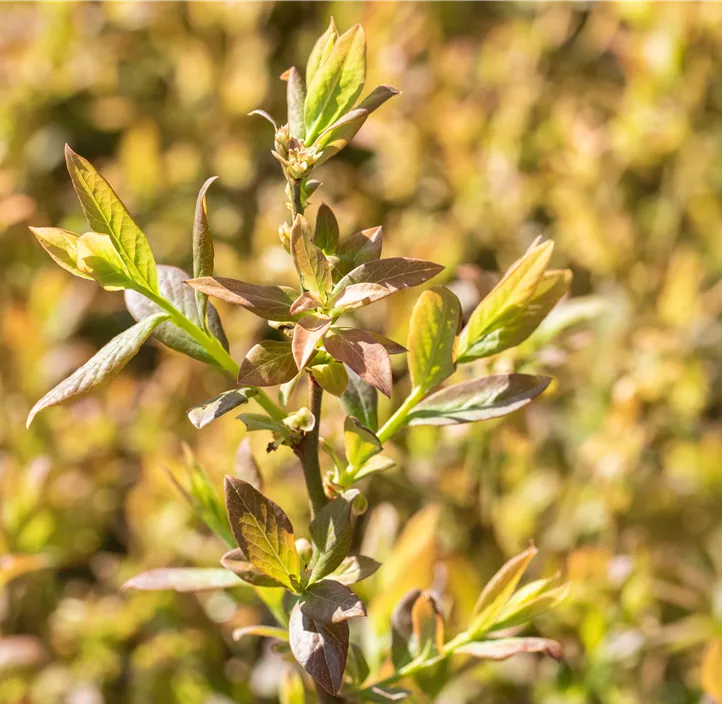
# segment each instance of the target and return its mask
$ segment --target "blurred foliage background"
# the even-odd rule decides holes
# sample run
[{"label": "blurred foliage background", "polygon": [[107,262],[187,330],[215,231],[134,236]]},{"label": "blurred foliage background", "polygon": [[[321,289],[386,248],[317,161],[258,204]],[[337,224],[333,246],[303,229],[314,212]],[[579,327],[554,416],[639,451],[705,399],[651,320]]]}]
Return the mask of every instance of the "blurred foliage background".
[{"label": "blurred foliage background", "polygon": [[[247,112],[261,106],[282,121],[285,102],[281,71],[304,58],[332,15],[342,30],[361,21],[369,37],[369,86],[390,82],[404,92],[371,118],[350,148],[321,169],[321,193],[338,214],[343,232],[383,224],[387,255],[420,256],[447,265],[446,279],[470,311],[492,273],[505,269],[540,232],[556,242],[553,265],[574,269],[573,294],[603,312],[550,344],[542,337],[494,365],[545,371],[558,379],[554,387],[526,411],[500,421],[448,430],[414,429],[396,451],[401,469],[374,478],[367,488],[373,511],[365,517],[364,551],[388,565],[361,587],[371,603],[370,629],[384,629],[393,604],[412,586],[437,585],[447,600],[451,629],[467,615],[480,588],[502,561],[535,539],[541,551],[531,570],[537,575],[563,570],[575,584],[566,605],[537,621],[535,629],[563,643],[568,661],[561,666],[530,656],[464,667],[436,701],[547,704],[722,701],[722,181],[722,5],[714,3],[200,3],[2,3],[0,59],[0,553],[0,702],[174,703],[273,702],[282,661],[258,638],[233,643],[231,629],[269,618],[248,593],[187,595],[119,592],[123,580],[144,569],[167,565],[215,565],[223,550],[182,505],[163,468],[178,469],[185,440],[217,482],[230,471],[245,428],[231,416],[195,432],[184,410],[226,387],[218,372],[151,344],[107,390],[73,406],[48,411],[26,432],[23,421],[32,403],[130,322],[120,295],[107,293],[55,267],[26,227],[53,224],[83,233],[85,225],[62,160],[65,141],[102,170],[146,232],[159,262],[189,268],[193,209],[198,188],[209,175],[221,176],[208,195],[218,274],[269,284],[294,278],[275,231],[284,217],[281,173],[270,154],[271,128]],[[271,494],[301,527],[307,518],[301,474],[290,453],[264,454],[265,437],[252,437]],[[409,311],[418,293],[409,291],[364,311],[364,324],[404,342]],[[241,309],[220,308],[236,360],[269,329]],[[323,435],[336,437],[342,415],[330,400]]]}]

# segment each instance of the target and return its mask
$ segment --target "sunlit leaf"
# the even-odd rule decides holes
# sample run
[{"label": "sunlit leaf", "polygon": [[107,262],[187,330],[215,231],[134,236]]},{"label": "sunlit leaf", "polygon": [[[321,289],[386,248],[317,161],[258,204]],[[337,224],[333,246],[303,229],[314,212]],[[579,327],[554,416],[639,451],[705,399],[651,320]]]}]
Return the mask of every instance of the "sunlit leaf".
[{"label": "sunlit leaf", "polygon": [[315,145],[322,150],[320,157],[315,161],[315,166],[320,166],[346,147],[352,140],[361,128],[370,114],[368,110],[356,109],[349,112],[324,130],[318,137]]},{"label": "sunlit leaf", "polygon": [[77,265],[79,269],[95,280],[104,288],[112,291],[135,288],[137,284],[127,266],[115,248],[110,237],[104,234],[89,232],[78,238],[76,244]]},{"label": "sunlit leaf", "polygon": [[295,67],[291,67],[286,73],[287,87],[287,95],[288,125],[291,136],[301,139],[305,139],[304,106],[306,95],[306,87],[303,79],[301,75]]},{"label": "sunlit leaf", "polygon": [[364,694],[364,698],[368,701],[380,703],[388,702],[403,701],[413,693],[405,689],[394,687],[387,687],[373,686],[368,692]]},{"label": "sunlit leaf", "polygon": [[295,316],[314,309],[318,307],[321,303],[320,296],[314,293],[306,291],[297,298],[292,304],[290,308],[290,313]]},{"label": "sunlit leaf", "polygon": [[571,585],[568,583],[546,591],[534,597],[520,600],[511,605],[516,593],[505,608],[494,625],[494,630],[499,630],[526,623],[538,615],[558,606],[568,595]]},{"label": "sunlit leaf", "polygon": [[292,226],[290,244],[292,256],[303,286],[307,290],[317,294],[324,300],[328,291],[333,287],[330,266],[323,253],[312,241],[310,227],[303,216],[297,215]]},{"label": "sunlit leaf", "polygon": [[354,618],[366,616],[366,609],[364,604],[348,587],[330,579],[324,579],[308,587],[299,600],[301,611],[306,615],[318,622],[325,624],[336,624]]},{"label": "sunlit leaf", "polygon": [[317,39],[307,61],[306,74],[306,86],[310,85],[316,73],[321,65],[328,57],[339,36],[332,17],[329,26],[325,32]]},{"label": "sunlit leaf", "polygon": [[355,481],[357,481],[372,474],[389,470],[395,466],[396,464],[394,460],[388,457],[381,455],[376,455],[367,460],[360,468],[355,471],[353,476]]},{"label": "sunlit leaf", "polygon": [[240,641],[243,637],[252,635],[254,636],[274,638],[281,641],[288,642],[289,638],[289,634],[286,629],[258,624],[236,629],[233,632],[233,640]]},{"label": "sunlit leaf", "polygon": [[295,668],[289,666],[284,668],[279,687],[279,704],[306,704],[305,690],[303,680],[300,674]]},{"label": "sunlit leaf", "polygon": [[413,656],[410,649],[410,644],[413,634],[412,608],[422,593],[421,589],[415,588],[404,595],[392,611],[391,618],[392,648],[391,649],[392,659],[395,669],[399,669],[412,660]]},{"label": "sunlit leaf", "polygon": [[339,242],[335,254],[336,260],[333,268],[340,278],[362,264],[380,259],[383,242],[383,228],[379,226],[352,233]]},{"label": "sunlit leaf", "polygon": [[308,315],[301,318],[296,325],[294,329],[292,343],[292,351],[295,362],[299,370],[303,369],[313,356],[316,350],[316,346],[330,328],[332,322],[331,318],[324,316],[318,316]]},{"label": "sunlit leaf", "polygon": [[245,582],[257,586],[282,588],[284,585],[274,578],[269,576],[250,563],[243,552],[239,547],[224,554],[221,559],[221,564]]},{"label": "sunlit leaf", "polygon": [[378,418],[377,413],[378,397],[376,389],[370,384],[362,379],[356,372],[349,368],[348,375],[348,384],[341,398],[342,407],[346,414],[358,418],[364,426],[375,432],[378,428]]},{"label": "sunlit leaf", "polygon": [[345,366],[341,363],[331,359],[328,363],[314,364],[310,369],[311,374],[316,381],[326,392],[338,397],[342,396],[347,388],[348,382],[348,374]]},{"label": "sunlit leaf", "polygon": [[542,638],[522,637],[520,638],[508,638],[469,643],[458,648],[453,652],[467,654],[483,660],[501,661],[520,653],[542,653],[560,662],[563,656],[560,644],[553,640]]},{"label": "sunlit leaf", "polygon": [[327,578],[348,586],[363,580],[373,575],[381,565],[372,558],[362,555],[353,555],[345,557],[337,568],[327,575]]},{"label": "sunlit leaf", "polygon": [[298,371],[293,355],[291,344],[287,342],[273,341],[265,341],[254,346],[248,353],[241,364],[237,380],[239,384],[264,387],[285,383],[294,378]]},{"label": "sunlit leaf", "polygon": [[[210,185],[219,177],[211,177],[202,185],[197,198],[193,230],[193,278],[212,276],[214,268],[214,250],[213,241],[207,218],[206,199],[206,193]],[[205,329],[206,314],[208,295],[202,291],[196,290],[195,295],[199,318]]]},{"label": "sunlit leaf", "polygon": [[326,203],[322,203],[318,210],[314,233],[314,242],[325,254],[330,255],[334,254],[339,241],[339,226],[335,216],[331,209]]},{"label": "sunlit leaf", "polygon": [[382,448],[381,443],[373,432],[367,428],[356,418],[352,416],[348,416],[345,421],[344,428],[344,439],[346,456],[351,468],[360,468],[365,464],[367,460],[381,452]]},{"label": "sunlit leaf", "polygon": [[187,412],[188,417],[196,428],[201,429],[208,425],[209,423],[243,404],[247,403],[249,399],[253,394],[251,390],[247,389],[231,389],[220,394],[202,403],[192,407]]},{"label": "sunlit leaf", "polygon": [[391,85],[383,84],[376,88],[365,98],[358,104],[357,109],[365,109],[370,113],[376,110],[388,100],[401,92]]},{"label": "sunlit leaf", "polygon": [[92,276],[78,267],[77,262],[77,245],[78,235],[69,231],[52,227],[30,227],[30,229],[46,251],[57,264],[67,271],[79,277],[92,280]]},{"label": "sunlit leaf", "polygon": [[332,329],[326,336],[324,343],[327,351],[337,360],[344,363],[363,379],[390,398],[392,389],[392,377],[390,357],[384,346],[379,343],[367,332],[360,330],[350,328],[346,329]]},{"label": "sunlit leaf", "polygon": [[161,568],[148,571],[136,576],[125,582],[121,588],[150,591],[172,590],[178,592],[191,592],[224,589],[244,584],[236,575],[226,569],[220,568]]},{"label": "sunlit leaf", "polygon": [[437,656],[443,652],[444,642],[444,620],[436,597],[432,592],[423,591],[414,602],[411,611],[411,617],[412,635],[410,643],[410,648],[414,657],[422,657],[426,659]]}]

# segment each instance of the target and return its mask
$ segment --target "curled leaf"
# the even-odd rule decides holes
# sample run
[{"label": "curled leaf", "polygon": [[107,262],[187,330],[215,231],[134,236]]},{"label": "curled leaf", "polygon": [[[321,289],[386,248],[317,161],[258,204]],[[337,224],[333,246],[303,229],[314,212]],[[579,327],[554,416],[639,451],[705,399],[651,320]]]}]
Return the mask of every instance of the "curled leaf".
[{"label": "curled leaf", "polygon": [[52,227],[29,227],[42,246],[55,262],[64,269],[78,277],[93,280],[92,276],[78,267],[77,262],[77,245],[78,235],[69,231]]},{"label": "curled leaf", "polygon": [[[202,185],[197,198],[193,230],[193,272],[194,278],[212,276],[214,268],[214,251],[213,242],[207,218],[206,199],[206,193],[210,185],[219,177],[211,177]],[[204,328],[205,326],[208,295],[201,291],[196,290],[195,295],[199,318]]]}]

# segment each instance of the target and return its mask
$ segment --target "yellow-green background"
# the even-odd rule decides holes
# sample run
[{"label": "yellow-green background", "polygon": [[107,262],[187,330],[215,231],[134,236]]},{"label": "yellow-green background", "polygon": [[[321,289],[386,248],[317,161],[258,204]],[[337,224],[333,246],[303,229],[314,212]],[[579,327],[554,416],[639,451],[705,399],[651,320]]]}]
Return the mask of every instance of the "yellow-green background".
[{"label": "yellow-green background", "polygon": [[[280,666],[258,638],[234,644],[229,632],[264,616],[246,592],[237,611],[224,595],[121,594],[121,582],[144,569],[166,565],[215,565],[223,549],[194,520],[162,470],[178,468],[184,439],[216,480],[229,471],[244,428],[230,416],[199,432],[190,427],[183,411],[229,384],[217,372],[150,344],[108,389],[76,405],[46,411],[27,432],[23,421],[33,402],[131,322],[119,294],[105,293],[55,267],[26,228],[51,224],[83,232],[82,216],[62,160],[65,141],[103,171],[146,232],[158,261],[188,268],[194,197],[207,176],[220,175],[208,198],[218,274],[264,283],[292,281],[292,270],[275,233],[284,216],[281,173],[270,154],[271,128],[247,112],[261,106],[283,122],[284,86],[277,78],[292,62],[300,65],[332,14],[341,30],[361,21],[368,36],[369,87],[390,82],[403,92],[370,119],[349,149],[318,172],[325,184],[318,197],[335,207],[343,232],[383,224],[386,255],[420,256],[447,265],[447,284],[463,262],[493,272],[506,268],[539,233],[556,242],[553,265],[574,270],[573,295],[601,298],[605,313],[538,352],[530,368],[553,375],[559,382],[524,414],[454,432],[415,431],[396,452],[401,468],[366,487],[373,507],[364,548],[390,564],[362,589],[379,624],[409,586],[444,585],[450,631],[460,628],[481,585],[503,561],[534,538],[541,549],[531,574],[562,570],[574,583],[568,603],[529,630],[561,640],[568,660],[563,666],[530,657],[464,669],[438,701],[565,704],[692,703],[722,690],[722,492],[722,282],[722,5],[714,3],[525,4],[465,3],[2,3],[0,10],[0,552],[43,557],[0,565],[0,702],[209,703],[271,701]],[[299,470],[285,452],[264,455],[265,436],[252,439],[271,494],[304,535],[306,507]],[[369,309],[363,320],[402,342],[416,290]],[[221,309],[237,360],[268,329],[247,312]],[[341,412],[331,400],[324,433],[336,441]],[[389,555],[391,536],[406,528],[401,548]],[[17,565],[29,567],[52,564],[8,581]]]}]

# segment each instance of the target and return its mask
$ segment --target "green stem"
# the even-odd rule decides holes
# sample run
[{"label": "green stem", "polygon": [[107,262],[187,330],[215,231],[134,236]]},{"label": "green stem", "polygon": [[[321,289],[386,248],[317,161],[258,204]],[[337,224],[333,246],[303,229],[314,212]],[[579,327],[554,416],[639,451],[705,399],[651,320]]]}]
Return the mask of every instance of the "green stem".
[{"label": "green stem", "polygon": [[381,428],[377,434],[378,438],[382,444],[402,428],[410,411],[416,406],[423,397],[425,392],[419,387],[415,387],[403,403]]}]

